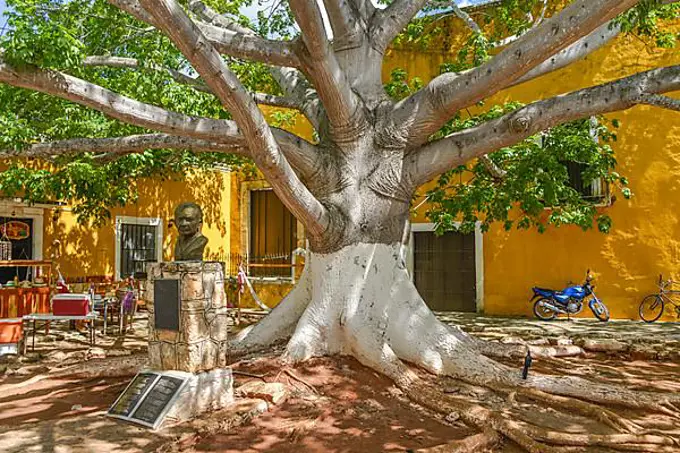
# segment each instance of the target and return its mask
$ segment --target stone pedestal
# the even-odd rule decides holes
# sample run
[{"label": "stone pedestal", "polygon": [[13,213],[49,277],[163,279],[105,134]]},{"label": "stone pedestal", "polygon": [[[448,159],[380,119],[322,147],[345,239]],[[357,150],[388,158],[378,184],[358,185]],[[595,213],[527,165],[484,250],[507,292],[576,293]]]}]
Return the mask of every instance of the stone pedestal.
[{"label": "stone pedestal", "polygon": [[233,379],[231,368],[213,370],[196,374],[188,374],[188,381],[169,411],[165,417],[162,427],[191,419],[207,411],[217,411],[234,402]]},{"label": "stone pedestal", "polygon": [[[192,373],[226,367],[228,318],[223,266],[218,262],[188,262],[166,262],[149,264],[147,271],[146,303],[149,311],[149,355],[151,368],[159,370],[177,370]],[[156,301],[154,297],[155,281],[160,279],[179,280],[179,331],[165,330],[157,330],[155,324],[155,310],[177,310],[177,301]]]}]

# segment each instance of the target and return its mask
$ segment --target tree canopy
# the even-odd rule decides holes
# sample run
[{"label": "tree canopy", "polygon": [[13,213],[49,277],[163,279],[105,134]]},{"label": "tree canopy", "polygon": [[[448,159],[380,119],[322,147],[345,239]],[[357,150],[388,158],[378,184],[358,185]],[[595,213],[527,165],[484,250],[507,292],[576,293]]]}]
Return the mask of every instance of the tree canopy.
[{"label": "tree canopy", "polygon": [[[44,155],[27,152],[37,144],[85,138],[98,139],[155,133],[154,128],[132,125],[111,115],[47,94],[0,83],[0,147],[5,157],[17,156],[0,175],[0,189],[7,196],[22,195],[27,201],[62,200],[71,202],[82,220],[106,221],[110,209],[136,200],[135,180],[141,177],[181,178],[189,171],[222,165],[251,168],[248,156],[207,149],[156,144],[146,149],[119,153],[83,142],[78,150],[66,145],[61,151],[43,149]],[[15,67],[34,67],[61,71],[147,104],[194,117],[225,119],[233,118],[168,36],[117,7],[122,2],[99,0],[9,0],[5,33],[0,39],[1,59]],[[611,220],[570,186],[565,162],[574,161],[585,165],[587,180],[600,178],[625,197],[631,196],[626,177],[618,174],[611,142],[616,139],[614,123],[600,120],[594,130],[592,121],[580,120],[550,129],[445,172],[426,195],[433,209],[427,214],[443,231],[460,227],[468,230],[479,220],[486,228],[494,221],[502,222],[506,228],[537,226],[541,232],[547,225],[575,224],[585,229],[597,225],[601,231],[609,231]],[[490,4],[474,19],[454,2],[422,2],[422,12],[409,21],[395,39],[393,45],[418,47],[442,35],[444,20],[460,20],[470,28],[454,59],[441,66],[441,72],[456,74],[487,63],[496,52],[537,27],[567,3],[538,0],[504,0]],[[220,23],[213,13],[257,36],[284,44],[293,44],[300,38],[300,29],[287,2],[263,2],[255,17],[247,17],[239,11],[255,4],[249,0],[179,2],[201,20]],[[229,52],[223,59],[247,90],[259,96],[258,101],[295,110],[281,110],[273,122],[284,128],[305,115],[296,103],[289,100],[264,61],[248,61],[247,53]],[[605,24],[608,30],[634,34],[654,46],[674,47],[677,35],[661,24],[680,15],[680,6],[668,1],[644,0]],[[435,140],[470,128],[519,109],[520,104],[482,105],[483,113],[474,115],[463,109],[453,113],[452,118],[428,139]],[[395,102],[422,90],[424,84],[418,75],[395,69],[383,87]],[[543,215],[545,207],[553,208],[549,216]],[[45,157],[38,161],[26,156]]]}]

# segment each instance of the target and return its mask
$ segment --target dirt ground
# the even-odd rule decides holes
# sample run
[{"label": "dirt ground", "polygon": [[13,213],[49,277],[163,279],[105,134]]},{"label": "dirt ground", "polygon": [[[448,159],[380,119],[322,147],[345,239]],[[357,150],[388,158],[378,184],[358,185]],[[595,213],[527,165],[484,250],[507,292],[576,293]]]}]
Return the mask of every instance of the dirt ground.
[{"label": "dirt ground", "polygon": [[[51,339],[39,338],[36,350],[23,359],[2,358],[0,365],[0,451],[54,453],[89,452],[158,452],[175,451],[200,452],[320,452],[339,453],[391,451],[415,451],[466,437],[476,432],[462,423],[454,412],[446,416],[432,413],[410,402],[390,381],[350,359],[340,358],[315,359],[293,370],[296,379],[282,372],[274,350],[269,357],[244,360],[234,364],[234,370],[265,375],[264,381],[285,383],[289,392],[288,399],[244,425],[213,432],[202,432],[194,422],[154,432],[106,417],[104,412],[129,382],[131,376],[83,378],[69,376],[68,371],[116,360],[129,363],[144,356],[145,320],[142,315],[136,322],[134,333],[124,337],[98,338],[98,347],[90,348],[83,335],[56,329]],[[531,372],[570,375],[625,385],[629,388],[680,393],[680,362],[673,360],[633,360],[626,354],[589,354],[584,357],[535,359]],[[575,433],[609,433],[608,428],[578,415],[568,415],[521,400],[511,404],[506,396],[446,378],[436,378],[423,375],[451,397],[475,401],[487,407],[506,412],[518,420]],[[664,416],[615,410],[640,423],[680,434],[677,421]],[[665,344],[677,340],[677,326],[669,326],[656,341]],[[519,451],[509,442],[492,451],[513,452]],[[235,387],[256,378],[236,375]],[[522,361],[507,361],[507,365],[521,371]],[[514,328],[507,334],[522,338],[523,330]],[[492,330],[495,337],[502,330],[494,321]],[[532,333],[526,341],[541,341]],[[583,451],[610,451],[594,447]],[[555,328],[563,338],[565,328]],[[207,414],[203,420],[210,420],[216,414]],[[583,328],[579,325],[578,334],[583,335]]]}]

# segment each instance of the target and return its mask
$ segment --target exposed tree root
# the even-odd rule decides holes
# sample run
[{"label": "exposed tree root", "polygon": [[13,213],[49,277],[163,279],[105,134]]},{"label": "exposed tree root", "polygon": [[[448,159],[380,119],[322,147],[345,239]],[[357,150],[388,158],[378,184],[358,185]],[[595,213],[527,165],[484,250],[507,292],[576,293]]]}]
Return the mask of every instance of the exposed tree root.
[{"label": "exposed tree root", "polygon": [[505,392],[509,394],[521,395],[536,402],[540,402],[559,410],[575,411],[585,416],[597,420],[621,433],[640,433],[644,431],[642,427],[629,420],[627,420],[606,408],[590,403],[576,399],[554,395],[538,390],[530,388],[508,388],[496,387],[494,390]]},{"label": "exposed tree root", "polygon": [[290,338],[311,300],[311,281],[310,272],[305,267],[298,283],[282,301],[265,317],[257,323],[242,330],[237,335],[230,343],[230,354],[237,356],[244,353],[265,349],[273,344]]},{"label": "exposed tree root", "polygon": [[527,430],[533,438],[541,442],[551,444],[573,446],[598,446],[607,447],[611,449],[618,449],[619,446],[635,444],[653,451],[660,445],[665,446],[672,446],[676,444],[672,439],[664,436],[652,435],[612,434],[608,435],[588,434],[575,434],[544,430],[534,427],[528,427]]},{"label": "exposed tree root", "polygon": [[542,453],[548,451],[548,447],[533,439],[524,432],[522,425],[506,418],[480,405],[446,395],[441,393],[425,382],[419,380],[408,386],[400,386],[409,399],[422,406],[435,412],[447,415],[453,412],[457,412],[465,423],[479,429],[483,432],[492,430],[509,438],[530,453]]},{"label": "exposed tree root", "polygon": [[[398,247],[381,244],[357,244],[334,254],[310,256],[305,271],[315,276],[313,285],[306,279],[300,291],[293,291],[280,305],[287,305],[270,313],[268,324],[276,334],[260,329],[242,338],[242,344],[257,344],[263,346],[292,332],[283,360],[294,363],[317,356],[338,354],[353,356],[363,364],[389,377],[416,404],[445,415],[456,412],[465,423],[480,430],[482,435],[468,441],[472,443],[491,437],[487,433],[492,431],[511,440],[529,452],[571,451],[595,446],[612,450],[637,451],[663,452],[678,447],[675,440],[663,432],[652,432],[602,406],[614,406],[661,413],[679,420],[680,397],[676,395],[633,391],[621,386],[603,384],[572,376],[562,377],[533,374],[523,381],[520,366],[513,369],[486,356],[519,357],[526,355],[527,346],[484,343],[455,327],[440,323],[421,298],[399,259]],[[446,395],[423,380],[405,363],[411,363],[436,375],[450,376],[466,383],[509,395],[509,400],[521,397],[567,412],[572,412],[600,422],[613,430],[613,434],[578,434],[562,432],[518,420],[507,413],[462,398]],[[532,356],[555,356],[581,352],[579,348],[543,348],[531,346]],[[447,444],[451,451],[465,446]],[[514,407],[510,413],[522,408]]]},{"label": "exposed tree root", "polygon": [[417,450],[417,453],[471,453],[478,452],[484,449],[492,447],[498,444],[501,440],[501,436],[495,431],[491,429],[488,429],[480,433],[468,437],[464,439],[432,447]]}]

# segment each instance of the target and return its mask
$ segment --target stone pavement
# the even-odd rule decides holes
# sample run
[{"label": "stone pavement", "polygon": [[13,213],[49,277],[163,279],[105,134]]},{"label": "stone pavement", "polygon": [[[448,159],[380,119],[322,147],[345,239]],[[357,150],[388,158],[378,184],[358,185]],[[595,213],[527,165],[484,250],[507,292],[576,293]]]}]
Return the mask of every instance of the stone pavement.
[{"label": "stone pavement", "polygon": [[631,358],[658,359],[666,359],[680,356],[680,322],[660,322],[648,324],[641,321],[621,320],[614,320],[604,323],[594,319],[579,318],[570,320],[559,318],[552,321],[544,321],[526,318],[509,318],[480,316],[474,313],[440,312],[436,314],[440,320],[448,324],[460,326],[464,330],[484,340],[508,343],[547,344],[574,344],[580,346],[587,351],[596,352],[620,352],[630,354]]}]

